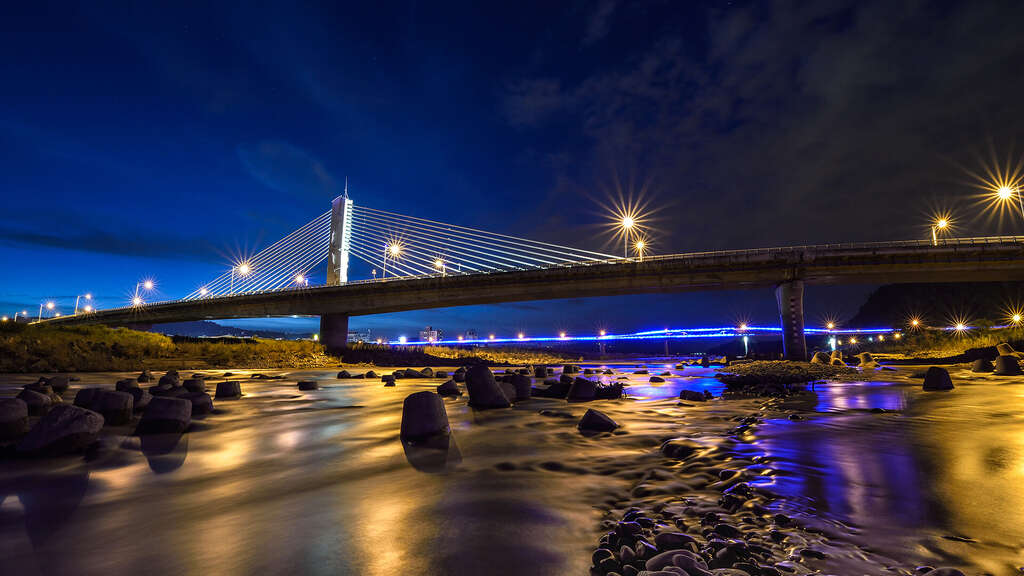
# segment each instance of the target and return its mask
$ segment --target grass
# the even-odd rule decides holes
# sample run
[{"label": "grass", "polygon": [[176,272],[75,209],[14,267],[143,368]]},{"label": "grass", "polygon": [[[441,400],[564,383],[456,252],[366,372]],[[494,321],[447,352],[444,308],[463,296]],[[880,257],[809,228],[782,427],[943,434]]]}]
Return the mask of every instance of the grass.
[{"label": "grass", "polygon": [[337,360],[325,354],[321,345],[306,341],[283,341],[260,339],[212,339],[170,338],[160,334],[100,326],[56,327],[8,324],[0,326],[0,373],[44,372],[133,371],[145,368],[158,370],[187,367],[192,369],[236,368],[324,367],[337,365]]}]

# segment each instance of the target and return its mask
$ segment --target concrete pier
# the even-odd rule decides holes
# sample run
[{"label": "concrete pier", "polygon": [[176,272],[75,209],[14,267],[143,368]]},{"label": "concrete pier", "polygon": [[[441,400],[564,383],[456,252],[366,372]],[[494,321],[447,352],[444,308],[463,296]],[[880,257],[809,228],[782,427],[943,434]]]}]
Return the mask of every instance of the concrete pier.
[{"label": "concrete pier", "polygon": [[782,283],[777,286],[775,292],[779,310],[783,339],[783,350],[784,358],[788,360],[806,361],[807,357],[804,330],[803,300],[804,284],[802,280],[795,280]]},{"label": "concrete pier", "polygon": [[325,314],[320,316],[320,340],[329,354],[336,355],[342,353],[347,346],[347,341],[349,318],[348,314],[334,313],[332,314]]}]

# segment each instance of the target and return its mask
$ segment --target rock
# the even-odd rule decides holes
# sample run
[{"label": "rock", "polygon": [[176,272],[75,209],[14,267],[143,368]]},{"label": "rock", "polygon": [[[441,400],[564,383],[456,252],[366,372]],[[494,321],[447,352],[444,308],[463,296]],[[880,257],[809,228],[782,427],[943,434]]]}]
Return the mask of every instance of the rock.
[{"label": "rock", "polygon": [[138,387],[127,390],[126,392],[132,396],[133,400],[133,407],[135,411],[144,410],[151,401],[153,397],[149,392]]},{"label": "rock", "polygon": [[710,361],[708,357],[707,356],[703,356],[700,361],[701,368],[702,367],[706,368],[710,367]]},{"label": "rock", "polygon": [[702,449],[701,445],[687,438],[676,438],[665,441],[661,446],[661,451],[666,457],[679,460],[685,459]]},{"label": "rock", "polygon": [[404,439],[412,439],[421,438],[438,434],[447,434],[449,430],[449,425],[443,401],[438,394],[428,391],[420,391],[406,397],[403,403],[403,407],[400,436]]},{"label": "rock", "polygon": [[952,381],[947,370],[940,367],[933,366],[928,369],[925,375],[923,390],[930,391],[950,390],[954,388]]},{"label": "rock", "polygon": [[418,373],[420,373],[422,377],[431,378],[435,377],[434,376],[434,372],[432,368],[428,367],[425,368]]},{"label": "rock", "polygon": [[701,402],[708,400],[708,398],[706,394],[702,392],[691,390],[685,389],[687,390],[681,390],[679,394],[679,400]]},{"label": "rock", "polygon": [[125,392],[135,388],[139,388],[137,379],[123,379],[116,382],[115,386],[115,390]]},{"label": "rock", "polygon": [[963,572],[957,569],[949,567],[939,567],[925,573],[923,576],[966,576]]},{"label": "rock", "polygon": [[539,366],[535,365],[533,368],[534,373],[534,377],[539,378],[547,378],[547,366]]},{"label": "rock", "polygon": [[571,384],[567,384],[559,380],[549,379],[544,382],[549,386],[545,389],[537,388],[531,391],[532,396],[555,398],[567,398]]},{"label": "rock", "polygon": [[993,364],[989,359],[981,358],[974,361],[971,366],[971,372],[982,373],[992,372],[995,369]]},{"label": "rock", "polygon": [[469,405],[477,409],[506,408],[510,406],[510,402],[498,385],[490,369],[485,366],[474,366],[466,372],[466,386],[469,396]]},{"label": "rock", "polygon": [[673,550],[686,548],[691,543],[696,543],[696,539],[686,533],[672,532],[664,532],[656,535],[654,541],[657,548],[663,551]]},{"label": "rock", "polygon": [[834,350],[831,352],[830,359],[830,363],[836,361],[834,360],[838,360],[842,361],[843,359],[843,355],[841,350]]},{"label": "rock", "polygon": [[604,386],[598,386],[595,395],[595,399],[618,399],[622,397],[623,389],[623,385],[620,381],[612,384]]},{"label": "rock", "polygon": [[829,364],[831,359],[826,353],[819,351],[814,353],[810,361],[811,363],[816,364]]},{"label": "rock", "polygon": [[137,381],[141,383],[146,383],[150,382],[153,378],[152,373],[148,370],[143,370],[137,378]]},{"label": "rock", "polygon": [[449,378],[449,375],[447,371],[435,371],[434,373],[434,377],[437,378]]},{"label": "rock", "polygon": [[995,368],[993,373],[996,375],[1019,375],[1022,373],[1018,359],[1014,356],[1010,355],[999,355],[995,361]]},{"label": "rock", "polygon": [[134,399],[131,393],[101,389],[93,396],[90,404],[87,408],[102,415],[106,424],[117,426],[126,424],[130,422],[134,411]]},{"label": "rock", "polygon": [[871,354],[867,352],[863,352],[854,356],[859,360],[859,364],[862,365],[873,362],[873,359]]},{"label": "rock", "polygon": [[576,377],[569,389],[567,397],[568,401],[587,401],[594,400],[596,396],[597,386],[596,382],[580,377]]},{"label": "rock", "polygon": [[53,391],[62,396],[69,388],[69,379],[67,376],[59,375],[48,378],[47,382]]},{"label": "rock", "polygon": [[677,370],[684,370],[686,365],[686,364],[680,362],[680,363],[675,364],[674,368]]},{"label": "rock", "polygon": [[583,370],[583,374],[586,375],[593,375],[595,374],[595,370],[590,368],[587,368]]},{"label": "rock", "polygon": [[297,385],[300,391],[305,391],[318,390],[319,388],[317,381],[299,381]]},{"label": "rock", "polygon": [[465,382],[467,372],[465,368],[461,367],[453,371],[452,377],[455,382]]},{"label": "rock", "polygon": [[183,397],[190,401],[192,406],[192,410],[191,415],[193,416],[211,413],[213,409],[213,402],[211,397],[205,392],[192,392]]},{"label": "rock", "polygon": [[577,426],[579,430],[586,432],[609,432],[619,427],[616,422],[602,412],[589,408],[579,421]]},{"label": "rock", "polygon": [[337,373],[336,378],[339,379],[348,379],[353,377],[350,374],[347,370],[342,370]]},{"label": "rock", "polygon": [[23,402],[27,407],[28,413],[33,416],[40,416],[48,412],[53,404],[50,396],[31,389],[25,388],[17,395],[17,399]]},{"label": "rock", "polygon": [[561,384],[570,385],[572,384],[575,378],[572,376],[563,373],[559,377],[559,381]]},{"label": "rock", "polygon": [[580,372],[580,368],[575,365],[567,364],[563,366],[562,373],[569,375],[576,374]]},{"label": "rock", "polygon": [[642,370],[637,370],[632,373],[635,375],[647,375],[649,374],[648,370],[644,369],[640,369]]},{"label": "rock", "polygon": [[395,377],[392,373],[391,375],[385,375],[381,377],[381,381],[384,382],[384,387],[393,387],[396,385],[396,381]]},{"label": "rock", "polygon": [[236,398],[241,396],[241,392],[240,383],[237,381],[224,381],[219,383],[216,385],[215,398]]},{"label": "rock", "polygon": [[1015,351],[1008,343],[1000,343],[996,345],[997,354],[1001,355],[1014,355]]},{"label": "rock", "polygon": [[371,370],[368,370],[364,375],[365,378],[377,378],[378,376],[375,371]]},{"label": "rock", "polygon": [[664,383],[665,381],[666,380],[662,377],[658,376],[652,376],[649,378],[649,382],[654,383]]},{"label": "rock", "polygon": [[[690,569],[694,567],[707,571],[708,567],[704,560],[697,555],[687,550],[678,549],[663,552],[647,560],[645,566],[648,571],[657,571],[674,566],[682,568],[685,573],[693,574],[698,573]],[[665,575],[672,572],[664,572]]]},{"label": "rock", "polygon": [[205,393],[206,389],[205,380],[201,378],[191,378],[185,380],[182,385],[187,390],[191,393]]},{"label": "rock", "polygon": [[460,396],[462,393],[455,381],[450,379],[438,386],[436,391],[438,395],[445,396]]},{"label": "rock", "polygon": [[168,373],[162,376],[161,376],[158,382],[157,386],[167,386],[169,387],[178,386],[179,380],[176,373],[172,375],[171,373]]},{"label": "rock", "polygon": [[98,413],[76,406],[61,404],[52,408],[17,444],[17,451],[23,453],[44,454],[59,454],[79,452],[95,441],[104,423],[103,417]]},{"label": "rock", "polygon": [[144,412],[136,430],[136,434],[179,434],[185,431],[190,424],[193,406],[190,400],[182,398],[156,397],[150,403]]},{"label": "rock", "polygon": [[516,391],[514,385],[503,377],[498,379],[497,378],[497,383],[502,392],[507,399],[511,402],[515,401],[516,397]]},{"label": "rock", "polygon": [[532,385],[531,379],[525,375],[517,373],[517,374],[512,375],[510,382],[513,388],[515,401],[522,401],[527,400],[531,397]]},{"label": "rock", "polygon": [[834,358],[830,360],[830,365],[835,366],[840,366],[844,367],[848,365],[842,360],[837,358]]},{"label": "rock", "polygon": [[24,433],[27,427],[29,412],[27,403],[20,399],[14,398],[0,399],[0,442],[16,439]]}]

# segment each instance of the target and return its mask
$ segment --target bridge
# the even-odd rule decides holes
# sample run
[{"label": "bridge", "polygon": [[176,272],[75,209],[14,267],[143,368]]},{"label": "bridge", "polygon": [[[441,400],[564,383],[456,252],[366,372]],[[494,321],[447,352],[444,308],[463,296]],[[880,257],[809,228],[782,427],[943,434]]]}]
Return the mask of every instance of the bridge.
[{"label": "bridge", "polygon": [[[993,237],[799,246],[647,256],[640,253],[620,257],[355,206],[346,194],[333,200],[332,209],[180,300],[135,304],[131,306],[42,320],[53,325],[105,324],[134,326],[195,320],[305,315],[321,317],[321,340],[332,353],[346,347],[349,317],[432,308],[522,301],[687,291],[772,288],[778,304],[785,357],[805,360],[803,293],[807,284],[896,283],[1024,280],[1024,237]],[[348,263],[352,255],[380,269],[383,275],[369,280],[348,280]],[[327,261],[327,284],[310,287],[305,274]]]}]

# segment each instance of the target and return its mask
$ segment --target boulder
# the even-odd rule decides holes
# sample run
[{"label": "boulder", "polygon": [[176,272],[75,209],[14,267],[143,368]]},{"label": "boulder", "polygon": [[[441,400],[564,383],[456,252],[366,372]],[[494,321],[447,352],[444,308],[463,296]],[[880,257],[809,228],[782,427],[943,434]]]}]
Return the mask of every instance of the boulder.
[{"label": "boulder", "polygon": [[680,391],[679,396],[679,400],[689,401],[702,402],[708,399],[704,392],[702,392],[691,390],[685,389]]},{"label": "boulder", "polygon": [[90,409],[95,397],[105,389],[97,387],[91,387],[89,388],[84,388],[78,391],[74,399],[74,405],[85,408]]},{"label": "boulder", "polygon": [[996,345],[997,354],[1001,355],[1014,355],[1015,351],[1008,343],[1000,343]]},{"label": "boulder", "polygon": [[118,391],[127,392],[132,389],[139,388],[138,384],[138,380],[130,378],[120,380],[115,383],[115,390]]},{"label": "boulder", "polygon": [[153,378],[151,372],[147,369],[140,373],[136,380],[141,383],[146,383],[150,382]]},{"label": "boulder", "polygon": [[658,376],[652,376],[648,379],[650,383],[664,383],[665,381],[664,377]]},{"label": "boulder", "polygon": [[27,427],[29,412],[28,406],[23,400],[15,398],[0,399],[0,442],[12,440],[19,437],[23,434]]},{"label": "boulder", "polygon": [[101,389],[93,396],[90,404],[87,408],[102,415],[106,424],[117,426],[126,424],[131,421],[134,410],[134,399],[131,393]]},{"label": "boulder", "polygon": [[205,392],[193,392],[183,397],[190,401],[192,406],[191,416],[207,414],[213,411],[213,402],[211,397]]},{"label": "boulder", "polygon": [[533,367],[534,377],[539,378],[547,378],[547,366],[536,365]]},{"label": "boulder", "polygon": [[237,381],[224,381],[217,384],[215,394],[216,398],[236,398],[241,396],[241,392],[240,383]]},{"label": "boulder", "polygon": [[838,358],[832,358],[830,362],[830,365],[835,366],[839,366],[844,367],[848,365],[842,360]]},{"label": "boulder", "polygon": [[930,391],[935,391],[950,390],[954,388],[952,381],[947,370],[940,367],[935,366],[928,368],[924,379],[923,390]]},{"label": "boulder", "polygon": [[863,352],[854,356],[859,360],[859,364],[862,366],[873,362],[873,358],[871,354],[867,352]]},{"label": "boulder", "polygon": [[563,366],[562,374],[570,375],[578,373],[580,371],[579,367],[571,364],[567,364]]},{"label": "boulder", "polygon": [[605,375],[613,375],[614,373],[611,369],[607,369],[602,372]]},{"label": "boulder", "polygon": [[506,398],[510,402],[514,402],[516,398],[516,391],[514,385],[508,380],[504,378],[499,378],[501,379],[496,379],[497,384]]},{"label": "boulder", "polygon": [[580,377],[576,377],[569,389],[567,399],[570,401],[587,401],[594,400],[596,396],[597,386],[596,382]]},{"label": "boulder", "polygon": [[48,412],[53,404],[50,396],[31,389],[25,388],[17,395],[17,399],[23,402],[27,407],[28,413],[33,416],[40,416]]},{"label": "boulder", "polygon": [[171,387],[178,386],[179,380],[176,373],[172,375],[171,373],[167,373],[159,378],[157,386],[162,386]]},{"label": "boulder", "polygon": [[437,387],[437,394],[444,396],[460,396],[462,392],[454,380],[450,379]]},{"label": "boulder", "polygon": [[206,393],[206,387],[205,380],[201,378],[191,378],[185,380],[182,385],[183,387],[191,393]]},{"label": "boulder", "polygon": [[830,358],[830,362],[833,362],[838,359],[838,360],[842,361],[843,359],[843,355],[841,350],[833,350],[831,353]]},{"label": "boulder", "polygon": [[632,373],[635,375],[648,375],[649,371],[645,369],[640,369],[642,370],[637,370]]},{"label": "boulder", "polygon": [[339,379],[348,379],[353,377],[350,374],[347,370],[342,370],[337,373],[336,378]]},{"label": "boulder", "polygon": [[377,378],[378,376],[375,371],[371,370],[368,370],[364,375],[365,378]]},{"label": "boulder", "polygon": [[427,367],[420,371],[419,372],[422,377],[431,378],[435,377],[434,376],[434,372],[432,368],[428,367]]},{"label": "boulder", "polygon": [[150,403],[144,412],[135,433],[141,435],[150,434],[179,434],[185,431],[191,422],[192,404],[190,400],[182,398],[156,397]]},{"label": "boulder", "polygon": [[297,386],[300,391],[305,391],[318,390],[319,388],[317,381],[299,381]]},{"label": "boulder", "polygon": [[467,372],[465,368],[461,367],[453,372],[452,376],[455,382],[463,382],[466,380],[466,376]]},{"label": "boulder", "polygon": [[609,432],[619,427],[616,422],[602,412],[592,409],[588,409],[578,423],[577,427],[582,432]]},{"label": "boulder", "polygon": [[819,351],[814,353],[810,361],[811,363],[816,364],[829,364],[831,360],[830,356],[823,351]]},{"label": "boulder", "polygon": [[434,377],[437,378],[449,378],[449,375],[447,371],[435,371],[434,373]]},{"label": "boulder", "polygon": [[394,374],[386,375],[381,377],[381,381],[383,382],[385,387],[394,387],[396,384],[396,380]]},{"label": "boulder", "polygon": [[17,451],[23,453],[56,455],[81,451],[95,441],[104,423],[103,415],[77,406],[62,404],[52,408],[17,444]]},{"label": "boulder", "polygon": [[559,380],[550,379],[543,382],[549,386],[543,389],[541,388],[531,389],[531,395],[539,397],[559,398],[563,399],[567,397],[572,383],[568,384]]},{"label": "boulder", "polygon": [[53,391],[62,396],[69,388],[69,376],[59,375],[48,378],[47,382]]},{"label": "boulder", "polygon": [[510,406],[510,402],[495,380],[493,373],[485,366],[474,366],[466,372],[466,386],[469,396],[469,405],[477,409],[506,408]]},{"label": "boulder", "polygon": [[583,370],[583,375],[593,375],[596,373],[595,369],[587,368]]},{"label": "boulder", "polygon": [[428,391],[420,391],[406,397],[403,403],[403,408],[400,435],[403,439],[418,439],[449,432],[449,425],[443,400],[438,394]]},{"label": "boulder", "polygon": [[126,392],[132,396],[133,400],[133,407],[135,411],[140,411],[145,409],[151,401],[153,397],[149,392],[138,387],[127,390]]},{"label": "boulder", "polygon": [[979,358],[972,363],[971,372],[982,373],[992,372],[994,369],[994,365],[990,360],[983,358]]},{"label": "boulder", "polygon": [[595,399],[617,399],[621,398],[623,390],[623,385],[620,381],[615,383],[603,386],[598,386],[595,395]]},{"label": "boulder", "polygon": [[999,355],[995,361],[995,368],[993,373],[996,375],[1019,375],[1022,373],[1018,359],[1014,356],[1010,355]]},{"label": "boulder", "polygon": [[514,391],[514,399],[517,401],[522,401],[531,398],[532,383],[531,379],[525,375],[517,373],[511,376],[510,382]]}]

